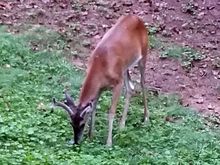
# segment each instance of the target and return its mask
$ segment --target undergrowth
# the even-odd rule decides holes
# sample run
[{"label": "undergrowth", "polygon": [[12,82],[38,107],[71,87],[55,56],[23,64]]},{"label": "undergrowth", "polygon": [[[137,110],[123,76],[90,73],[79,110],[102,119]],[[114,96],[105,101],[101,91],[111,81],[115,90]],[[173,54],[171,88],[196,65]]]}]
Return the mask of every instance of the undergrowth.
[{"label": "undergrowth", "polygon": [[63,89],[67,88],[71,90],[71,94],[76,98],[84,74],[77,70],[63,58],[60,50],[49,51],[46,49],[39,51],[33,51],[27,46],[28,40],[24,35],[12,35],[1,29],[0,34],[0,135],[0,164],[23,164],[65,165],[72,164],[134,164],[209,164],[211,165],[218,164],[220,160],[220,134],[219,129],[205,125],[204,120],[192,111],[181,106],[176,97],[166,96],[158,96],[148,95],[148,106],[151,113],[149,125],[143,125],[141,121],[143,114],[143,107],[140,96],[132,98],[130,109],[127,120],[126,127],[123,131],[118,131],[118,122],[123,106],[123,98],[118,106],[117,116],[114,123],[113,138],[113,147],[108,149],[105,145],[107,130],[107,117],[106,113],[110,103],[110,96],[109,92],[105,92],[100,99],[97,109],[97,113],[94,139],[91,141],[84,136],[84,142],[79,146],[72,146],[67,143],[72,137],[72,130],[64,111],[57,109],[52,113],[50,106],[51,99],[54,95],[61,100]]}]

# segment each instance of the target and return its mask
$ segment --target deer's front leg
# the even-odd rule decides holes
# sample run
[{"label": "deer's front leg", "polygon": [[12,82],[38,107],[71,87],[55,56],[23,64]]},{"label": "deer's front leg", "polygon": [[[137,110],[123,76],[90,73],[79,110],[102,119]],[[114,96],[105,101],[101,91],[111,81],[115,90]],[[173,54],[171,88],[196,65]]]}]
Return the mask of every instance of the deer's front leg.
[{"label": "deer's front leg", "polygon": [[116,109],[117,105],[121,92],[122,86],[123,86],[123,82],[121,82],[117,84],[113,89],[112,103],[109,111],[108,118],[109,121],[108,132],[107,144],[106,145],[110,147],[112,146],[112,135],[113,123]]},{"label": "deer's front leg", "polygon": [[92,111],[90,120],[89,125],[89,130],[88,134],[90,141],[93,137],[94,133],[95,117],[96,113],[96,109],[92,109],[94,110]]},{"label": "deer's front leg", "polygon": [[96,97],[93,103],[92,112],[90,121],[89,126],[89,134],[88,135],[90,139],[92,139],[94,132],[95,119],[96,111],[96,107],[99,96],[97,97]]}]

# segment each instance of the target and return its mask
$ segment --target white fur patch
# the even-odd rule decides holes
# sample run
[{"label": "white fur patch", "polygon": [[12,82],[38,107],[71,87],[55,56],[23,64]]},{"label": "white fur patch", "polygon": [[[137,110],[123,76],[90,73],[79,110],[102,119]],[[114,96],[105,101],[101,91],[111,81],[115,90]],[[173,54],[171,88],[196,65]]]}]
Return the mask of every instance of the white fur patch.
[{"label": "white fur patch", "polygon": [[133,90],[134,90],[134,86],[132,82],[130,80],[128,81],[129,87]]}]

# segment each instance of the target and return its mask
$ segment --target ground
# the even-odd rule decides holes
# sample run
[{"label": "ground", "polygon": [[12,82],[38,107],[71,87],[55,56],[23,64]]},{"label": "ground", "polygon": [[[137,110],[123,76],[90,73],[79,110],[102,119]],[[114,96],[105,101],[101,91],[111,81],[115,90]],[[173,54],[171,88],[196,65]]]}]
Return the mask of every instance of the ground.
[{"label": "ground", "polygon": [[130,13],[135,14],[141,17],[149,28],[153,31],[153,35],[163,41],[183,46],[188,46],[200,52],[205,57],[197,61],[193,61],[190,65],[190,68],[186,69],[182,66],[180,60],[169,58],[161,58],[161,50],[156,47],[151,48],[146,66],[146,86],[160,92],[173,93],[180,95],[181,101],[184,106],[189,106],[201,112],[210,113],[220,115],[220,20],[220,2],[217,0],[208,1],[188,0],[170,0],[168,1],[134,0],[114,1],[92,0],[71,1],[65,0],[19,0],[15,1],[0,1],[0,24],[9,25],[11,31],[16,33],[20,31],[25,30],[24,25],[37,24],[44,25],[57,31],[64,37],[68,44],[65,48],[71,55],[71,61],[80,68],[85,68],[86,58],[106,31],[113,25],[119,16]]}]

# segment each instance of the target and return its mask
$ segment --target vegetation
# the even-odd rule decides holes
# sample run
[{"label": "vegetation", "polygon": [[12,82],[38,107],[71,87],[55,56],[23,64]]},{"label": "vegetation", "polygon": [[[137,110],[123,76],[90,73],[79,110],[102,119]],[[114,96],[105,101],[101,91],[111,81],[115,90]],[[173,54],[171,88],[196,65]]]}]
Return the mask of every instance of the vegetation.
[{"label": "vegetation", "polygon": [[189,47],[186,47],[182,46],[172,43],[165,41],[164,41],[156,36],[157,28],[153,27],[151,27],[149,31],[150,36],[149,37],[150,42],[150,46],[152,49],[156,49],[160,51],[160,57],[163,58],[173,58],[178,59],[181,63],[182,66],[186,68],[190,68],[192,66],[193,62],[194,61],[198,61],[203,59],[204,57],[204,55],[197,51]]},{"label": "vegetation", "polygon": [[90,164],[167,164],[218,164],[220,160],[220,133],[219,129],[212,126],[205,125],[206,121],[196,114],[180,105],[176,96],[155,96],[148,94],[148,105],[151,113],[149,125],[143,125],[141,121],[143,113],[143,107],[139,97],[133,97],[127,122],[126,127],[123,131],[118,131],[118,122],[123,105],[123,98],[119,104],[117,117],[114,123],[114,146],[108,149],[105,145],[107,126],[107,118],[106,113],[110,103],[110,97],[109,92],[104,93],[101,97],[97,111],[95,138],[91,142],[84,136],[84,142],[79,146],[72,146],[67,143],[72,136],[72,130],[64,111],[57,109],[52,113],[50,106],[51,98],[55,96],[61,99],[63,88],[71,89],[71,93],[77,98],[79,88],[82,80],[83,74],[71,65],[62,57],[62,53],[59,46],[53,49],[42,49],[33,52],[26,42],[30,41],[26,35],[11,35],[1,28],[0,37],[0,128],[0,164],[43,164],[47,165]]},{"label": "vegetation", "polygon": [[164,58],[169,57],[179,59],[181,62],[183,67],[190,67],[192,65],[193,61],[197,61],[203,59],[204,57],[204,56],[195,50],[191,48],[187,47],[183,47],[175,45],[173,45],[164,50],[161,54],[161,58]]}]

